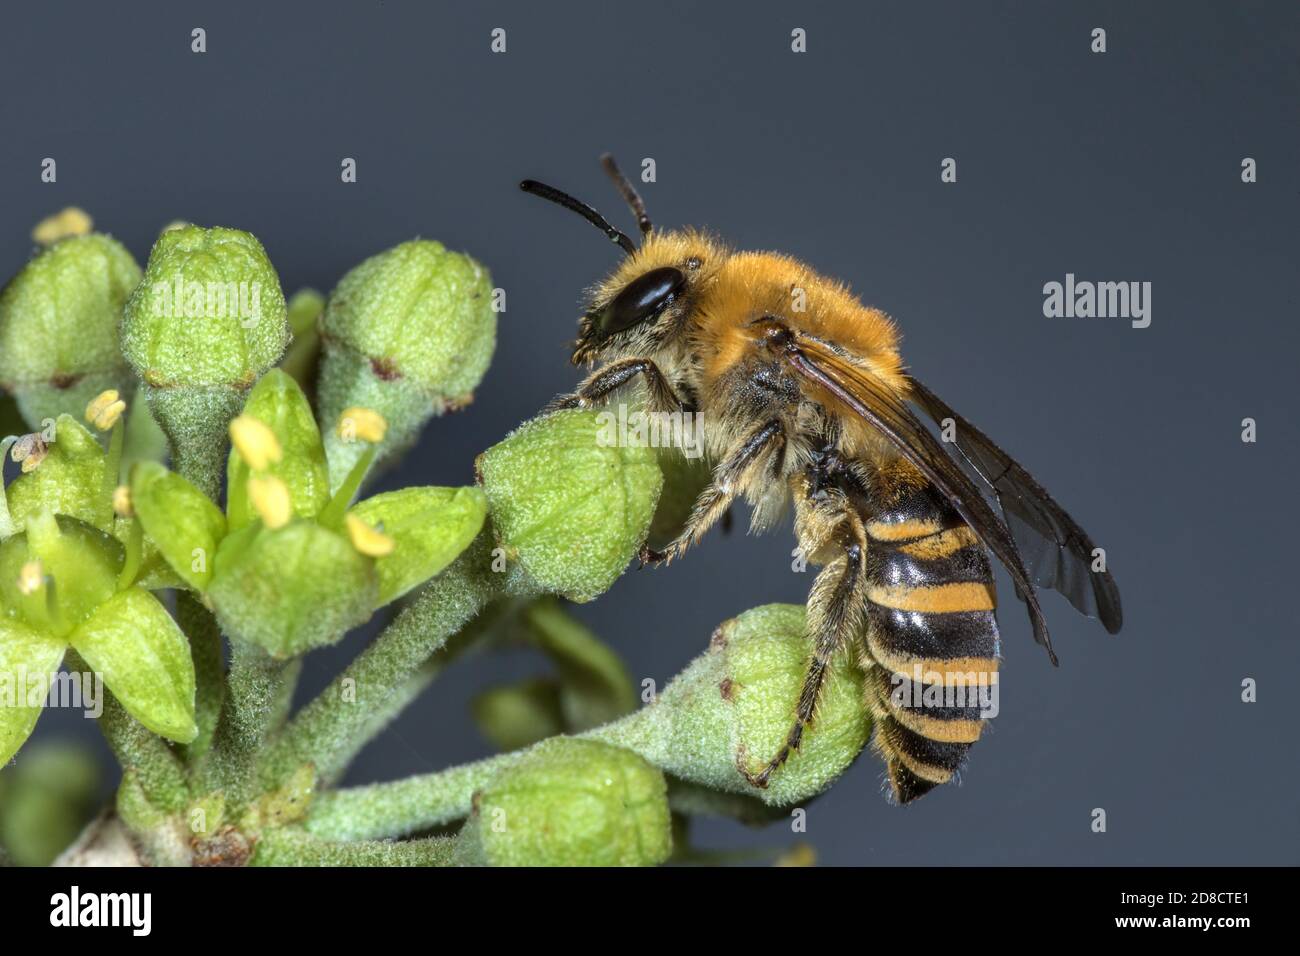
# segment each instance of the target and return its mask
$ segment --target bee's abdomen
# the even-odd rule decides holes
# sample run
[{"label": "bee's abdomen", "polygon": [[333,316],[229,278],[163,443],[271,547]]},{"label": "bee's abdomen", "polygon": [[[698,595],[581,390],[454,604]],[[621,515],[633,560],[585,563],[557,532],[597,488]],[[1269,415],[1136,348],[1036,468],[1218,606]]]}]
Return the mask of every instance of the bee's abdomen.
[{"label": "bee's abdomen", "polygon": [[920,487],[901,496],[894,506],[868,520],[867,619],[863,665],[866,671],[867,702],[876,722],[874,745],[886,762],[890,784],[897,801],[905,803],[952,779],[981,732],[990,693],[996,691],[999,637],[995,616],[996,595],[988,554],[973,531],[931,488]]}]

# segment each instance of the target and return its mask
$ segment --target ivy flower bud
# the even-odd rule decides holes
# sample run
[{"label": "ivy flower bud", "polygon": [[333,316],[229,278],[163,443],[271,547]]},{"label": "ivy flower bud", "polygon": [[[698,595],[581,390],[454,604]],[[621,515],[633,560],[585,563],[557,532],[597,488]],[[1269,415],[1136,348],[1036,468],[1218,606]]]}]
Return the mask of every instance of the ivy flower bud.
[{"label": "ivy flower bud", "polygon": [[795,708],[807,668],[809,650],[803,606],[774,604],[755,608],[719,626],[707,650],[665,688],[655,702],[629,717],[585,736],[629,746],[667,773],[714,790],[751,795],[772,806],[790,806],[822,792],[851,764],[868,740],[871,725],[863,701],[862,677],[853,662],[838,654],[829,666],[815,722],[805,731],[800,749],[773,773],[765,790],[751,785],[739,768],[756,774],[784,743],[793,724]]},{"label": "ivy flower bud", "polygon": [[77,207],[66,207],[65,209],[42,220],[32,229],[32,240],[42,246],[50,246],[63,239],[87,235],[93,230],[93,219],[84,211]]},{"label": "ivy flower bud", "polygon": [[209,497],[216,497],[224,460],[228,423],[240,409],[248,390],[282,355],[290,337],[285,300],[276,274],[260,242],[248,232],[188,225],[163,232],[155,242],[142,280],[126,304],[121,331],[121,350],[145,384],[150,407],[170,442],[179,472],[202,482]]},{"label": "ivy flower bud", "polygon": [[285,526],[292,517],[292,503],[288,487],[282,479],[274,476],[250,478],[247,486],[249,502],[267,528],[275,529]]},{"label": "ivy flower bud", "polygon": [[257,418],[245,414],[238,416],[231,421],[229,430],[233,446],[252,471],[264,471],[272,465],[283,460],[283,451],[277,438],[271,428]]},{"label": "ivy flower bud", "polygon": [[460,839],[467,861],[497,866],[618,866],[656,865],[667,859],[673,847],[666,784],[661,772],[631,751],[591,741],[555,737],[537,746],[518,762],[500,771],[475,797],[473,815]]},{"label": "ivy flower bud", "polygon": [[93,399],[88,404],[85,410],[85,420],[101,431],[111,430],[126,409],[126,403],[120,399],[120,393],[115,389],[109,389],[102,392]]},{"label": "ivy flower bud", "polygon": [[653,448],[631,444],[613,445],[601,441],[597,414],[591,410],[566,410],[527,422],[477,459],[476,465],[498,541],[508,560],[519,562],[538,587],[580,602],[591,600],[607,589],[620,575],[645,539],[663,481]]},{"label": "ivy flower bud", "polygon": [[[496,316],[491,306],[491,285],[487,270],[470,257],[446,250],[439,242],[414,239],[370,258],[347,273],[332,293],[320,323],[324,350],[318,386],[322,421],[336,421],[354,407],[373,409],[385,418],[389,426],[377,453],[380,460],[410,445],[429,418],[468,403],[489,364],[495,346]],[[332,486],[337,488],[365,450],[365,446],[334,433],[325,436]]]},{"label": "ivy flower bud", "polygon": [[127,392],[133,377],[118,347],[118,330],[126,300],[142,275],[132,255],[117,241],[99,233],[63,239],[34,257],[0,292],[0,386],[12,392],[26,421],[34,427],[63,413],[80,416],[90,398],[111,387]]}]

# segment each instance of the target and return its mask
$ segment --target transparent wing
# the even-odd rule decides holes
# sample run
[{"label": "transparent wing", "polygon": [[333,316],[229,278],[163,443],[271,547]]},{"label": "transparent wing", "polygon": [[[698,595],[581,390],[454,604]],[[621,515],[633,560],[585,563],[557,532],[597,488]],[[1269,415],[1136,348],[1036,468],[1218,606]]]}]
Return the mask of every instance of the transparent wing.
[{"label": "transparent wing", "polygon": [[1122,627],[1122,607],[1118,588],[1110,571],[1092,571],[1094,542],[1079,525],[1021,465],[919,381],[912,379],[912,398],[937,424],[950,417],[955,425],[955,444],[960,462],[972,476],[990,488],[1001,509],[1019,551],[1036,585],[1061,592],[1079,612],[1098,618],[1110,633],[1117,633]]},{"label": "transparent wing", "polygon": [[774,322],[767,341],[790,370],[806,383],[823,403],[864,420],[895,445],[901,455],[915,465],[963,518],[1010,574],[1018,595],[1027,606],[1036,642],[1045,647],[1054,665],[1057,661],[1032,580],[1024,564],[1010,530],[980,490],[939,441],[895,393],[867,371],[823,343],[800,335]]}]

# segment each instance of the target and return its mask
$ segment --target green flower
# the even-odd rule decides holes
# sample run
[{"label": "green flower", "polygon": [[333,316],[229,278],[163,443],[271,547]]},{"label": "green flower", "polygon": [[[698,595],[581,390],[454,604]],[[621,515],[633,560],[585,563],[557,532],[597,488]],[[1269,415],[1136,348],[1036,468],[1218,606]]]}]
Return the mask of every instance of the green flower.
[{"label": "green flower", "polygon": [[558,738],[543,742],[517,762],[502,770],[475,796],[473,813],[458,842],[466,862],[499,866],[624,866],[655,865],[667,859],[673,847],[666,783],[661,772],[631,751],[592,741]]},{"label": "green flower", "polygon": [[141,270],[127,250],[113,238],[99,233],[63,239],[37,255],[0,292],[0,386],[13,392],[26,421],[35,427],[64,413],[78,415],[92,397],[110,388],[127,394],[134,378],[118,347],[118,330],[127,299],[141,278]]},{"label": "green flower", "polygon": [[498,542],[508,560],[518,562],[541,589],[581,602],[593,599],[612,585],[645,540],[663,481],[654,449],[645,446],[603,444],[595,411],[570,409],[528,422],[480,456],[475,465],[487,500]]},{"label": "green flower", "polygon": [[[385,417],[390,427],[377,452],[381,460],[410,445],[429,418],[468,403],[490,362],[495,347],[496,315],[491,306],[491,283],[486,269],[470,257],[446,250],[440,243],[429,240],[408,241],[364,261],[344,276],[333,291],[320,323],[324,349],[320,373],[320,404],[324,421],[336,421],[348,407],[369,407]],[[331,433],[325,438],[333,487],[338,487],[361,454],[355,445]]]},{"label": "green flower", "polygon": [[0,764],[8,760],[28,737],[43,707],[46,689],[69,647],[75,649],[128,711],[148,729],[183,744],[198,733],[194,718],[195,677],[187,640],[166,609],[128,574],[128,552],[115,537],[78,519],[45,511],[27,517],[24,531],[0,543],[0,725]]},{"label": "green flower", "polygon": [[366,621],[374,610],[404,595],[445,568],[476,536],[486,516],[486,503],[478,489],[418,487],[377,495],[355,505],[351,502],[374,455],[367,452],[336,493],[330,493],[321,436],[301,388],[287,373],[272,369],[252,390],[243,411],[230,427],[234,441],[227,467],[229,489],[224,513],[186,479],[155,463],[139,463],[131,473],[131,497],[136,514],[172,569],[213,607],[224,630],[236,638],[256,644],[280,659],[338,640],[351,628]]}]

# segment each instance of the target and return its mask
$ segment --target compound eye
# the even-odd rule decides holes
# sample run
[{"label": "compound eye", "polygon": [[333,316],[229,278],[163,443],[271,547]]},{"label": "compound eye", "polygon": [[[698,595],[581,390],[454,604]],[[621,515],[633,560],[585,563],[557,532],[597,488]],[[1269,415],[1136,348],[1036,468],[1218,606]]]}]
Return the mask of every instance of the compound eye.
[{"label": "compound eye", "polygon": [[686,277],[680,270],[672,267],[662,267],[650,271],[634,280],[616,295],[614,299],[595,316],[598,328],[603,335],[619,332],[659,315],[685,289]]}]

